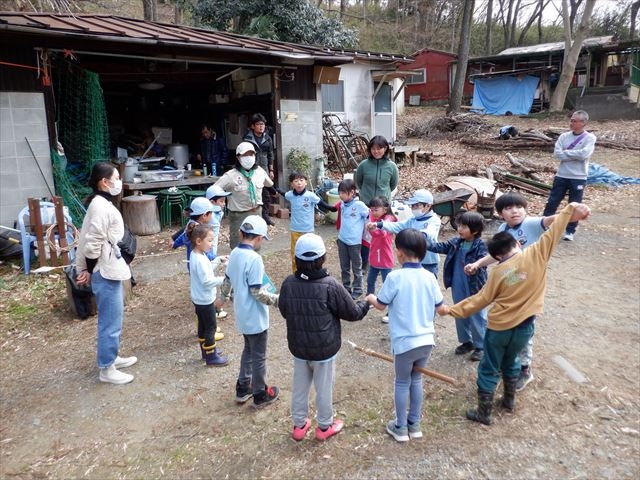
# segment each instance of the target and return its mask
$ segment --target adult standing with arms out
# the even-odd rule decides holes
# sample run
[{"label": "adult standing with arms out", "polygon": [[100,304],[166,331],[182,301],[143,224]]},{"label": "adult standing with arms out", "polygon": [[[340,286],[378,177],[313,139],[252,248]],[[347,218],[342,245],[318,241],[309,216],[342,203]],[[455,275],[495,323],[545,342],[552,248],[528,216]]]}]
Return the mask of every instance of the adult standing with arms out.
[{"label": "adult standing with arms out", "polygon": [[[377,135],[370,140],[368,146],[369,157],[358,165],[355,175],[355,182],[359,192],[359,199],[368,206],[374,197],[383,197],[391,201],[392,195],[392,191],[396,189],[399,179],[399,175],[397,166],[389,157],[389,144],[385,137]],[[367,272],[370,246],[368,239],[364,238],[361,250],[363,272]]]},{"label": "adult standing with arms out", "polygon": [[[266,130],[266,119],[261,113],[255,113],[249,119],[249,128],[242,140],[253,143],[256,147],[256,163],[268,173],[270,179],[274,180],[274,147],[273,140]],[[268,225],[276,225],[269,217],[269,207],[271,203],[270,194],[268,190],[262,189],[262,217]]]},{"label": "adult standing with arms out", "polygon": [[[568,194],[568,202],[581,202],[587,182],[589,160],[593,153],[596,141],[595,135],[585,130],[589,117],[588,113],[582,110],[578,110],[571,115],[570,126],[571,130],[560,135],[555,145],[554,155],[560,162],[543,214],[544,218],[554,215],[565,194]],[[578,222],[568,223],[563,237],[564,241],[573,241]]]},{"label": "adult standing with arms out", "polygon": [[219,138],[216,133],[208,124],[203,124],[201,128],[200,153],[197,154],[196,158],[203,168],[206,165],[208,173],[214,176],[219,176],[222,172],[222,165],[225,159],[226,146],[222,138]]},{"label": "adult standing with arms out", "polygon": [[87,198],[88,207],[80,233],[76,263],[78,272],[77,283],[81,285],[90,284],[96,299],[98,314],[97,363],[100,370],[99,379],[103,382],[117,384],[125,384],[133,381],[134,376],[117,370],[137,363],[137,357],[118,357],[124,312],[123,281],[131,277],[130,268],[122,257],[118,244],[124,236],[124,224],[122,216],[111,201],[121,193],[122,185],[117,168],[112,163],[102,162],[94,166],[88,183],[94,192]]},{"label": "adult standing with arms out", "polygon": [[264,187],[273,187],[273,182],[266,171],[258,166],[256,162],[256,146],[249,142],[241,142],[236,149],[236,160],[233,168],[220,177],[214,185],[231,194],[228,198],[228,213],[230,233],[229,240],[229,245],[232,250],[239,244],[239,229],[243,219],[249,215],[260,215],[262,206],[262,192]]}]

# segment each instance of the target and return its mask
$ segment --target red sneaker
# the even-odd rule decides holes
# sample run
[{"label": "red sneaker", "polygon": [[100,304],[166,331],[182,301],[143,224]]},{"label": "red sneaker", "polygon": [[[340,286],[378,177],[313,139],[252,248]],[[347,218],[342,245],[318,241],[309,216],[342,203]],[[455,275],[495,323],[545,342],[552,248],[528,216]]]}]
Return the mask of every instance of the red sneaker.
[{"label": "red sneaker", "polygon": [[322,441],[326,440],[331,437],[339,433],[343,429],[344,423],[343,421],[338,419],[334,421],[332,425],[326,430],[324,431],[317,427],[315,431],[315,436],[317,440]]},{"label": "red sneaker", "polygon": [[304,425],[301,427],[294,426],[292,433],[292,438],[297,441],[302,441],[306,435],[311,426],[311,421],[307,418],[305,421]]}]

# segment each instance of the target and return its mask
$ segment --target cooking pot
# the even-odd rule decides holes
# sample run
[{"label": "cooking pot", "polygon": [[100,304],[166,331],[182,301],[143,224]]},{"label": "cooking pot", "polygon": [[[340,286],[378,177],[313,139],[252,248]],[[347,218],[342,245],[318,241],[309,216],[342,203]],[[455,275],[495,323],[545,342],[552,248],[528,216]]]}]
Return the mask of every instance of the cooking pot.
[{"label": "cooking pot", "polygon": [[176,168],[180,169],[184,169],[189,162],[189,158],[188,145],[184,144],[174,144],[168,146],[168,154],[173,160],[175,162]]}]

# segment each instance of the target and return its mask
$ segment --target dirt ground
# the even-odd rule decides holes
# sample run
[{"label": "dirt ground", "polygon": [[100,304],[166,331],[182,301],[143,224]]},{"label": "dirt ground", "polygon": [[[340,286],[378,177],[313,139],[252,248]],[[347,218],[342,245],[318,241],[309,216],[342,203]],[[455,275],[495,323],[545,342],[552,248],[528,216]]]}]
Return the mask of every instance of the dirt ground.
[{"label": "dirt ground", "polygon": [[[315,478],[552,479],[637,478],[640,474],[640,186],[618,188],[590,187],[584,199],[593,209],[592,219],[580,225],[575,241],[559,244],[549,267],[545,312],[537,322],[533,365],[535,380],[518,396],[515,415],[495,409],[495,424],[489,427],[466,421],[463,411],[475,401],[476,364],[452,353],[457,344],[453,319],[445,316],[436,321],[437,345],[428,367],[458,379],[455,387],[425,376],[423,418],[424,438],[400,445],[384,433],[384,426],[393,416],[393,365],[355,351],[346,344],[346,340],[389,354],[389,335],[379,312],[372,311],[362,322],[343,322],[343,346],[338,356],[334,404],[337,417],[345,420],[344,432],[322,444],[311,434],[300,444],[290,439],[291,423],[289,409],[292,366],[283,318],[271,307],[268,355],[268,382],[281,387],[281,399],[262,411],[234,404],[234,387],[243,338],[235,331],[233,313],[219,323],[226,336],[219,344],[232,361],[227,368],[207,369],[200,362],[183,252],[170,253],[166,246],[171,231],[140,239],[139,256],[132,265],[139,282],[127,304],[121,354],[137,354],[140,362],[126,371],[135,374],[135,382],[121,387],[99,383],[95,361],[95,317],[82,322],[72,318],[59,274],[26,278],[14,267],[0,264],[0,475],[4,478],[203,478],[230,479]],[[267,271],[278,285],[289,272],[287,221],[278,219],[271,244],[263,251]],[[640,154],[598,148],[593,159],[622,175],[640,177]],[[439,160],[444,172],[449,158],[473,154],[489,165],[504,154],[446,148],[448,156]],[[320,227],[328,247],[329,272],[339,274],[333,226]],[[560,356],[586,377],[586,383],[575,383],[557,361]],[[545,199],[532,198],[530,214],[539,214]],[[401,178],[415,180],[416,170],[401,168]],[[443,240],[454,233],[447,225],[440,233]],[[611,121],[600,129],[617,127]],[[541,121],[517,119],[524,124]],[[549,153],[537,156],[552,161]],[[424,181],[432,189],[434,178]],[[554,124],[567,125],[564,118]]]}]

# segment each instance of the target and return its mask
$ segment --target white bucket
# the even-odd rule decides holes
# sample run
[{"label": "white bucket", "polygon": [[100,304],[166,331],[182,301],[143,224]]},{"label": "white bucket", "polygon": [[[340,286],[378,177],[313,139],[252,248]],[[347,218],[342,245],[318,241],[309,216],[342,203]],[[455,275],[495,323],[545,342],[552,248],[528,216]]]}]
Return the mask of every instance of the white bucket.
[{"label": "white bucket", "polygon": [[[340,199],[338,189],[334,188],[327,192],[327,203],[332,206],[336,204]],[[329,221],[333,223],[337,223],[337,216],[339,212],[328,212],[325,218]]]},{"label": "white bucket", "polygon": [[138,163],[134,163],[128,164],[128,161],[127,164],[125,164],[123,177],[124,175],[124,182],[129,183],[135,182],[134,181],[135,176],[138,171]]},{"label": "white bucket", "polygon": [[167,152],[169,157],[171,157],[175,163],[177,169],[184,169],[189,162],[189,158],[188,145],[182,144],[174,144],[169,146]]}]

